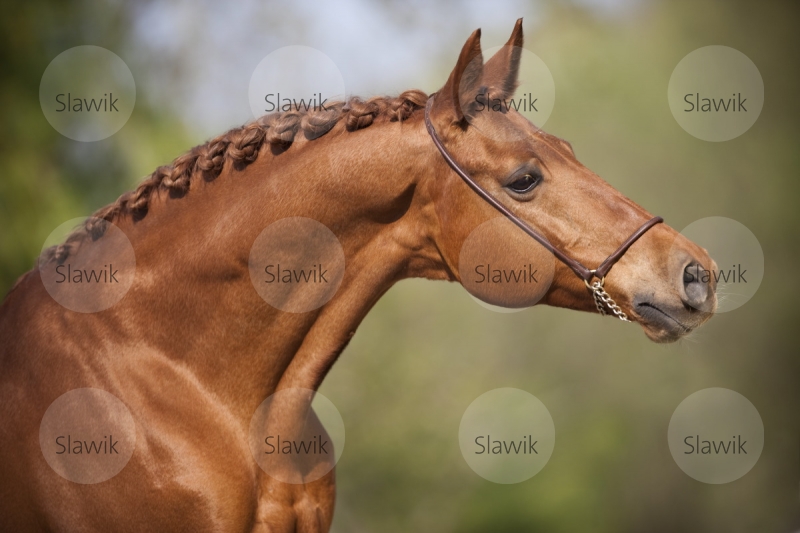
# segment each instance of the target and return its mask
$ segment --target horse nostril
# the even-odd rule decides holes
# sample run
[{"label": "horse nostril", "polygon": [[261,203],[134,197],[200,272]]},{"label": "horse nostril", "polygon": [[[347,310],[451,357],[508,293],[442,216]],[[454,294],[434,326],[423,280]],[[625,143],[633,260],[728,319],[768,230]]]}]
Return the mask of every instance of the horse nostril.
[{"label": "horse nostril", "polygon": [[692,307],[697,308],[702,305],[706,301],[709,292],[708,281],[703,275],[705,271],[702,266],[696,263],[691,263],[685,267],[683,273],[684,303]]}]

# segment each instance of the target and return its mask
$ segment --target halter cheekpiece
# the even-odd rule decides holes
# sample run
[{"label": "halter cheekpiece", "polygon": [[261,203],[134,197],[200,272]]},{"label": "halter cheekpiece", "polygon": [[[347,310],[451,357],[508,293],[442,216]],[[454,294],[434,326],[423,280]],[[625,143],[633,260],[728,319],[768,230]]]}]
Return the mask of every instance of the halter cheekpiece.
[{"label": "halter cheekpiece", "polygon": [[587,288],[591,291],[597,308],[601,315],[612,313],[621,320],[630,322],[627,316],[604,289],[604,282],[606,276],[614,265],[640,237],[657,224],[663,222],[663,217],[657,216],[647,221],[632,234],[610,255],[595,269],[589,269],[554,246],[550,242],[491,195],[482,187],[465,171],[456,162],[440,140],[430,119],[430,112],[434,99],[433,95],[428,99],[425,109],[425,124],[428,132],[437,148],[447,163],[465,182],[474,192],[549,251],[572,270],[583,280]]}]

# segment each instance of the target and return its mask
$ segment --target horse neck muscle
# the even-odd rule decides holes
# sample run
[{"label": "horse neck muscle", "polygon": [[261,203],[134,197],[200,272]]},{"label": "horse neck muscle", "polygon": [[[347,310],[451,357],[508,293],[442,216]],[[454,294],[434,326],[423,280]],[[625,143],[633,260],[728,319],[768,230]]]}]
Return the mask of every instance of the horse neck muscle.
[{"label": "horse neck muscle", "polygon": [[[186,364],[199,381],[249,408],[277,388],[300,387],[316,389],[370,308],[396,281],[408,277],[444,278],[448,277],[430,236],[436,222],[424,176],[435,157],[418,115],[405,123],[385,122],[350,133],[337,127],[321,139],[301,142],[276,156],[267,151],[244,170],[226,169],[214,182],[198,183],[183,199],[161,199],[141,221],[120,223],[130,236],[137,255],[137,275],[129,297],[118,303],[132,329],[165,358]],[[319,310],[298,314],[276,310],[261,299],[252,286],[248,270],[249,251],[259,233],[273,221],[299,215],[320,221],[335,233],[343,247],[346,265],[343,281],[334,297]]]}]

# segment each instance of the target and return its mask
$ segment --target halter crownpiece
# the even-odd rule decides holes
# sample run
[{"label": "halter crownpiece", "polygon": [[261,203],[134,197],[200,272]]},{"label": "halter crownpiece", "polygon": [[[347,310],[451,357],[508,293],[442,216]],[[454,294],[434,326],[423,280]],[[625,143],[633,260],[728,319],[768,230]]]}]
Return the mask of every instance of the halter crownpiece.
[{"label": "halter crownpiece", "polygon": [[[474,192],[549,251],[583,280],[586,286],[592,293],[598,311],[603,315],[609,314],[606,308],[621,320],[630,322],[627,316],[603,288],[605,277],[614,265],[640,237],[657,224],[663,222],[663,218],[659,216],[650,219],[641,226],[595,269],[589,269],[554,246],[550,242],[491,195],[482,187],[465,171],[458,164],[446,149],[437,134],[430,118],[430,113],[435,95],[431,95],[427,102],[425,109],[425,126],[433,142],[451,169],[459,175]],[[599,278],[593,282],[594,277]]]}]

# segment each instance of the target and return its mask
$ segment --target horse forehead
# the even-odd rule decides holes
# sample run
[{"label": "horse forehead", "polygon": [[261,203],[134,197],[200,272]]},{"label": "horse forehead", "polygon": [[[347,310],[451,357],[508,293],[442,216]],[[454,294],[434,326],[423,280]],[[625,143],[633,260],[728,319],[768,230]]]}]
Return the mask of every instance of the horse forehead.
[{"label": "horse forehead", "polygon": [[562,166],[577,171],[586,169],[576,158],[569,142],[545,131],[537,127],[519,114],[510,114],[494,120],[505,120],[505,123],[495,122],[494,127],[511,128],[518,132],[514,140],[506,140],[498,139],[484,133],[478,128],[474,136],[465,136],[464,141],[466,145],[471,146],[470,154],[476,163],[485,159],[484,164],[489,165],[495,165],[502,162],[503,165],[517,165],[522,161],[536,159],[551,167]]},{"label": "horse forehead", "polygon": [[536,159],[552,170],[558,167],[568,168],[572,170],[580,170],[583,166],[575,157],[567,142],[563,141],[559,138],[538,130],[528,135],[522,143],[518,143],[514,149],[509,149],[508,153],[514,154],[515,158],[530,159]]},{"label": "horse forehead", "polygon": [[532,139],[538,151],[545,151],[557,154],[571,161],[576,161],[570,143],[563,139],[552,134],[548,133],[541,129],[536,129],[532,135]]},{"label": "horse forehead", "polygon": [[567,162],[581,166],[575,157],[570,143],[563,139],[547,132],[533,124],[520,114],[515,113],[505,118],[512,123],[506,127],[513,127],[526,130],[528,134],[523,136],[528,140],[525,152],[529,152],[528,156],[538,157],[542,159],[554,160],[563,159]]}]

